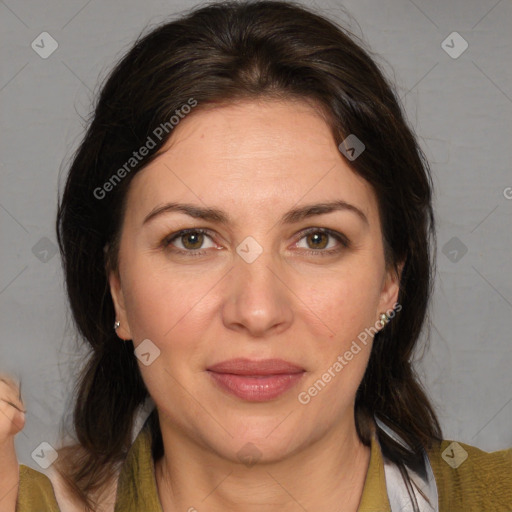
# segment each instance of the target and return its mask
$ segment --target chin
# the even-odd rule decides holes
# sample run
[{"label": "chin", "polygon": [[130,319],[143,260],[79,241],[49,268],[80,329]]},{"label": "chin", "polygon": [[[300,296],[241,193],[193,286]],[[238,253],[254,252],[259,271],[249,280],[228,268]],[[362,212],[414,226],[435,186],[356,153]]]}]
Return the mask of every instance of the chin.
[{"label": "chin", "polygon": [[244,420],[242,425],[239,425],[239,429],[235,426],[224,423],[223,426],[229,434],[223,435],[221,439],[213,442],[212,446],[217,446],[216,450],[221,456],[234,462],[244,462],[248,461],[264,463],[278,462],[288,457],[305,442],[297,438],[297,425],[291,423],[285,428],[283,424],[290,420],[268,418],[263,421],[261,420],[253,424],[250,420]]}]

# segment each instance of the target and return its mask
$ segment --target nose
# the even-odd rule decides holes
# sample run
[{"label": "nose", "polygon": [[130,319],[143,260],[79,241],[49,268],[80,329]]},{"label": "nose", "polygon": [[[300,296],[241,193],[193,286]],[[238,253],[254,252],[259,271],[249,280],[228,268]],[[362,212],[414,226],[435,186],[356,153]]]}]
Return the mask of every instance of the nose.
[{"label": "nose", "polygon": [[260,338],[283,333],[293,322],[293,310],[292,305],[293,293],[286,285],[282,267],[274,262],[271,254],[263,252],[256,260],[250,263],[237,256],[234,262],[234,267],[230,273],[224,303],[222,309],[222,317],[225,327],[255,338]]}]

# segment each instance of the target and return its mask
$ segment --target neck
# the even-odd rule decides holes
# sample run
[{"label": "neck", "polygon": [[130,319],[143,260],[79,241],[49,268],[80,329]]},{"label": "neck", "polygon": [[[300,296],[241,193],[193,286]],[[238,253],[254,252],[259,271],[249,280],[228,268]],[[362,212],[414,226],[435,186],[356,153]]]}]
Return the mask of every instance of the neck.
[{"label": "neck", "polygon": [[164,512],[207,510],[229,512],[241,511],[254,512],[265,510],[271,512],[295,512],[301,508],[305,510],[336,510],[342,512],[356,512],[361,498],[370,458],[370,448],[361,443],[354,429],[343,433],[338,430],[328,433],[299,452],[291,454],[281,460],[248,466],[222,458],[217,453],[207,452],[191,440],[174,431],[165,433],[164,442],[164,456],[155,462],[155,472],[159,497]]}]

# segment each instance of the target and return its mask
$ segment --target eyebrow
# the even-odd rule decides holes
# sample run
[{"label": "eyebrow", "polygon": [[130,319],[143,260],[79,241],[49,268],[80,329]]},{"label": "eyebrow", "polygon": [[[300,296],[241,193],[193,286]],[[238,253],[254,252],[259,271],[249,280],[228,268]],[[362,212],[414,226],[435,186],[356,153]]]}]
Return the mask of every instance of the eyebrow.
[{"label": "eyebrow", "polygon": [[[346,211],[354,213],[366,224],[369,225],[369,221],[363,211],[353,205],[342,200],[306,205],[302,207],[293,209],[284,214],[279,223],[282,224],[291,224],[296,223],[306,218],[317,215],[325,214],[337,211]],[[155,208],[144,218],[143,224],[147,223],[158,216],[170,212],[179,212],[184,213],[194,218],[225,224],[229,224],[230,220],[229,216],[221,210],[210,207],[201,207],[191,204],[171,202]]]}]

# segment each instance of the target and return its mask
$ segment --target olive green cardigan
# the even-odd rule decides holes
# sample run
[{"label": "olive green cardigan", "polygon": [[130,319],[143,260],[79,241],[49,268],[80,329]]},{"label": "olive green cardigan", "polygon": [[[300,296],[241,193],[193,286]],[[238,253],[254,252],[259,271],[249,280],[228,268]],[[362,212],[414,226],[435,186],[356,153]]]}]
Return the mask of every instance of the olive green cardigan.
[{"label": "olive green cardigan", "polygon": [[[436,448],[427,452],[436,482],[439,502],[439,512],[512,512],[512,449],[489,453],[468,445],[445,440]],[[151,448],[151,436],[147,421],[136,438],[120,470],[115,507],[115,512],[162,512],[157,492]],[[44,474],[24,465],[20,465],[20,480],[16,512],[60,512],[50,479]],[[369,466],[358,512],[391,512],[390,504],[387,493],[383,458],[379,443],[375,437],[372,440]]]}]

